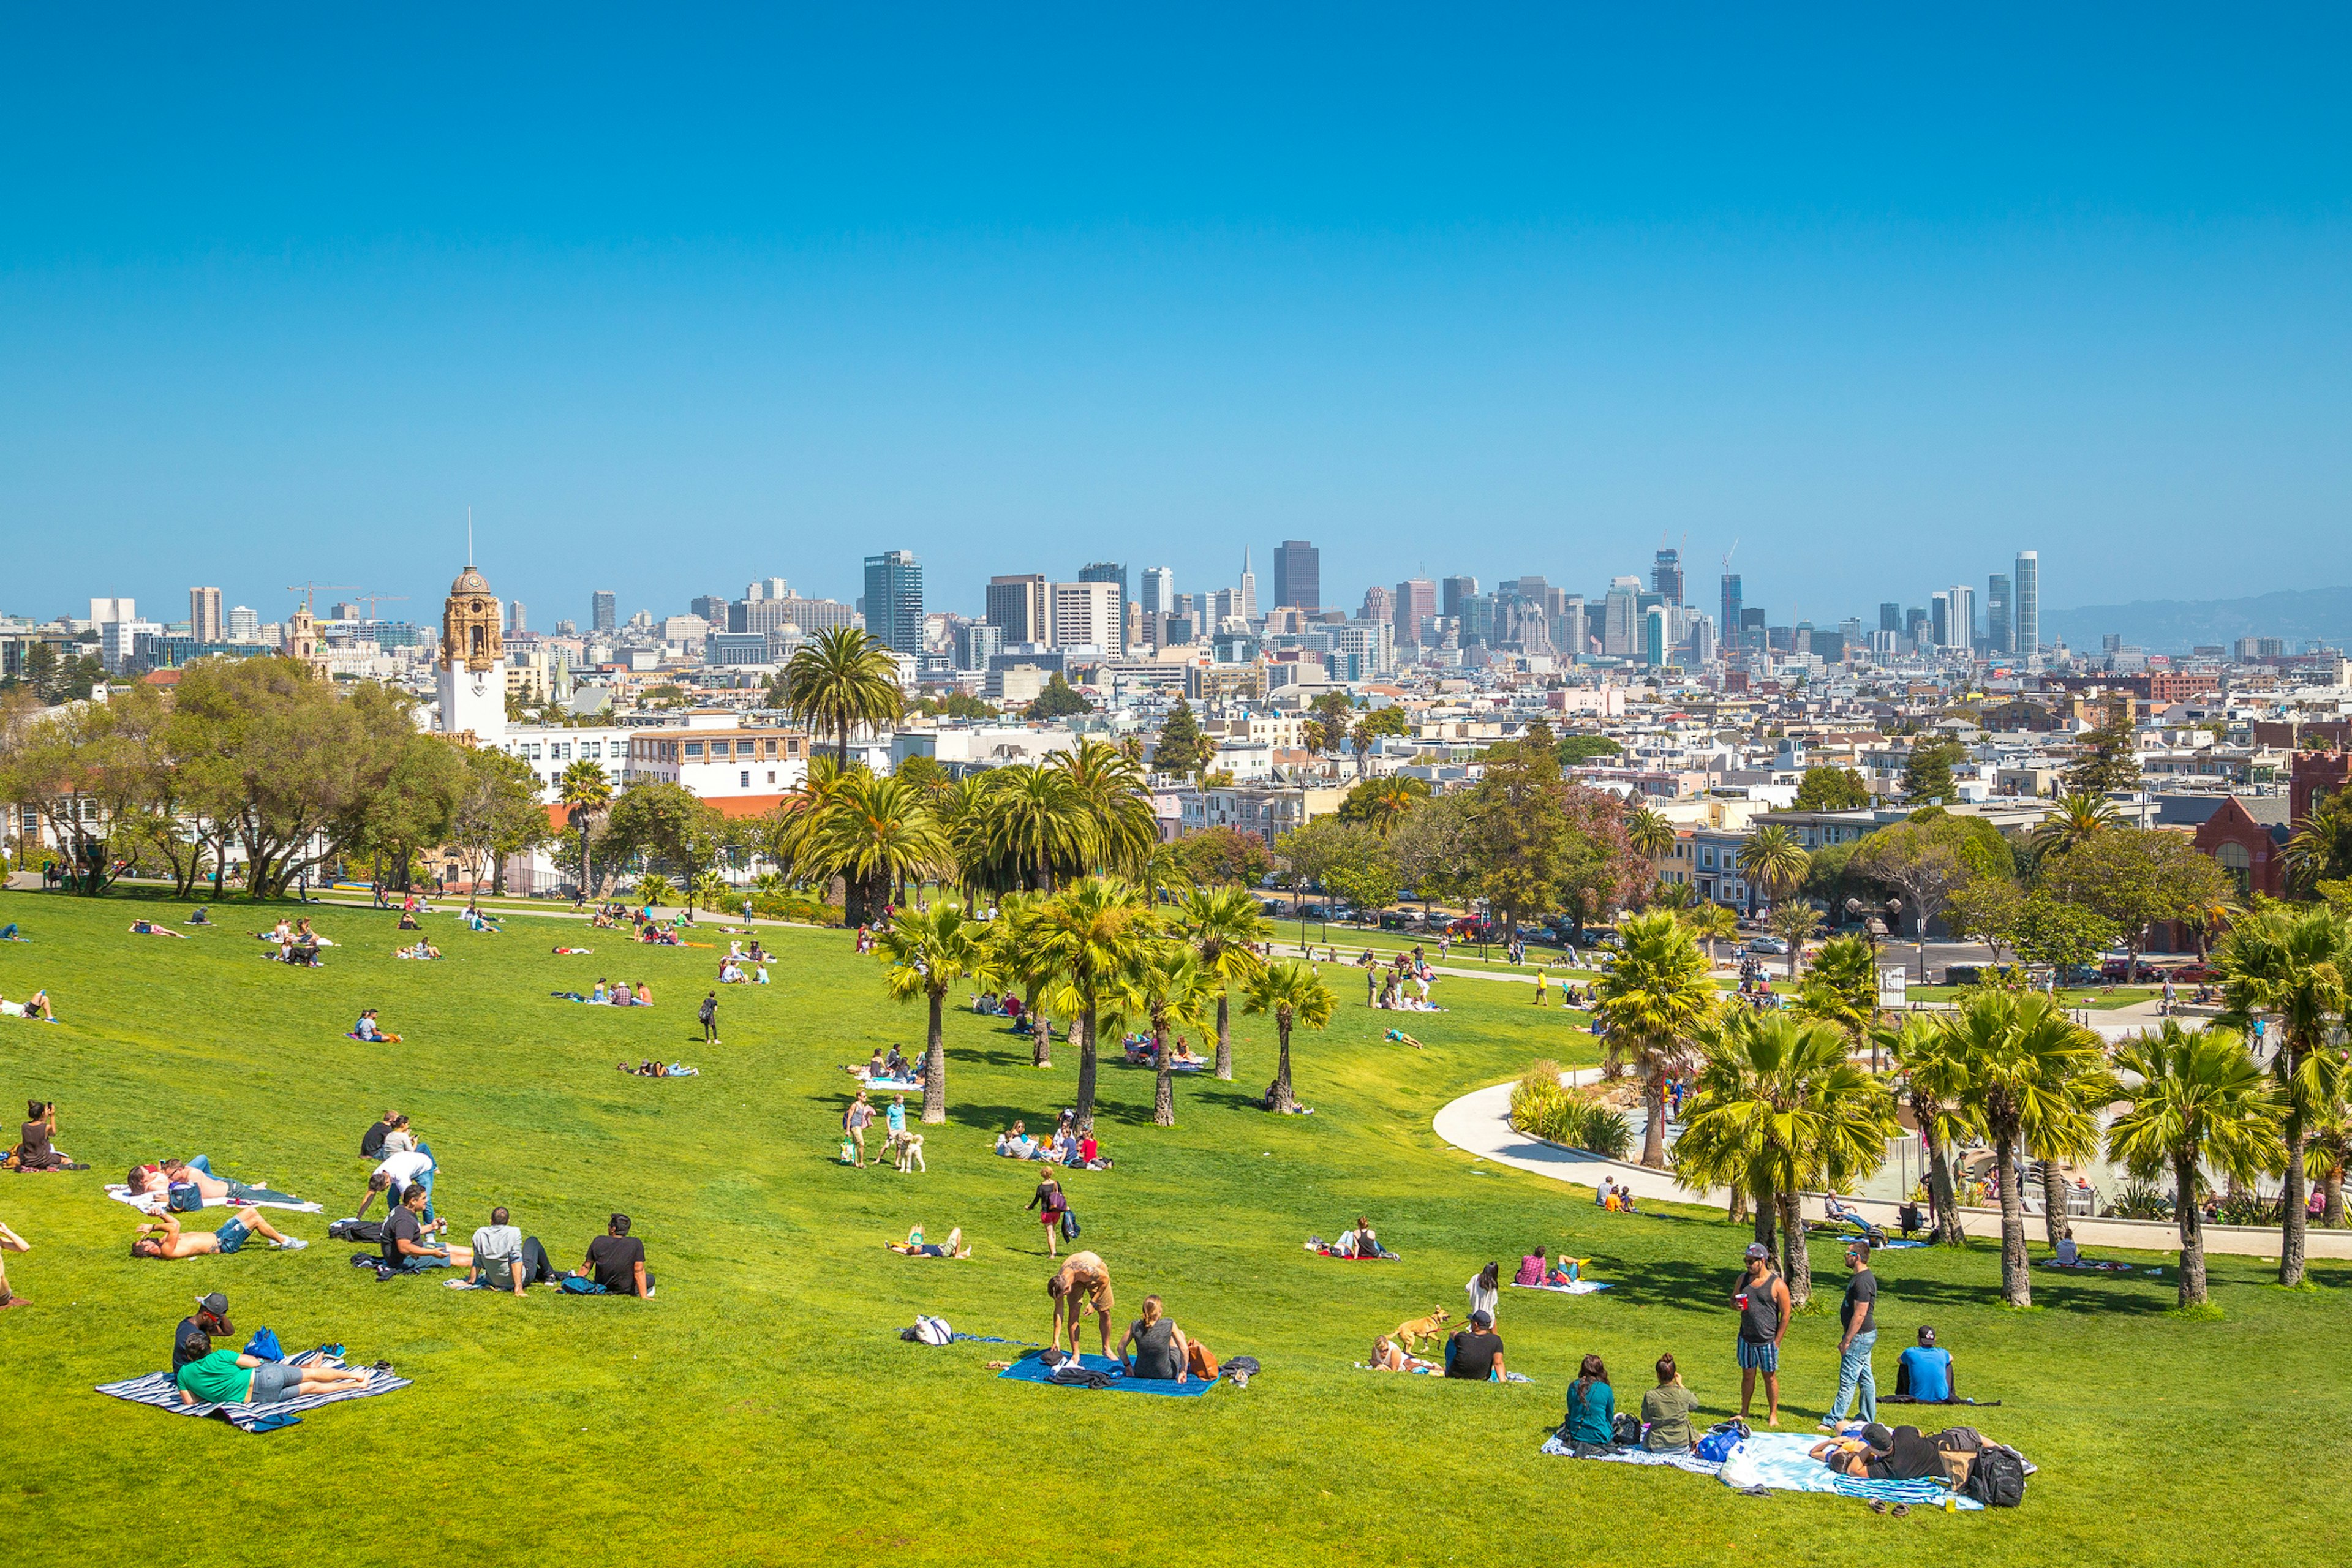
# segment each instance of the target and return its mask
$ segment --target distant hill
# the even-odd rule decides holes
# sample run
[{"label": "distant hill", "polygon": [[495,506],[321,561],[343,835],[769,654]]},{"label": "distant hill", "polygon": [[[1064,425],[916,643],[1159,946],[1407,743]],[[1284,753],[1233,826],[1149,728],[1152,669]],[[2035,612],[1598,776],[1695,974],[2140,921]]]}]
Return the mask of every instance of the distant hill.
[{"label": "distant hill", "polygon": [[2163,600],[2084,607],[2042,614],[2043,640],[2063,639],[2070,648],[2097,650],[2104,634],[2120,634],[2124,643],[2160,653],[2185,653],[2197,645],[2228,646],[2242,636],[2286,638],[2289,652],[2300,652],[2304,639],[2321,639],[2338,647],[2352,646],[2352,586],[2271,593],[2254,597],[2200,601]]}]

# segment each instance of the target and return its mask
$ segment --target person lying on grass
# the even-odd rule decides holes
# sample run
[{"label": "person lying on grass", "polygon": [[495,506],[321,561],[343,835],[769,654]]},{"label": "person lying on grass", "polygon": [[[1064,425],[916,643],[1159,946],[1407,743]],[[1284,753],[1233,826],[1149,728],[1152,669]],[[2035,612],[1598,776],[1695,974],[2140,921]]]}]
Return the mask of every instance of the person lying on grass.
[{"label": "person lying on grass", "polygon": [[252,1235],[258,1234],[280,1249],[302,1250],[309,1243],[280,1234],[255,1210],[248,1208],[236,1211],[215,1231],[184,1234],[178,1216],[167,1213],[156,1221],[141,1224],[131,1245],[131,1258],[173,1260],[208,1255],[229,1255],[238,1252]]},{"label": "person lying on grass", "polygon": [[1110,1354],[1108,1315],[1114,1304],[1111,1280],[1106,1263],[1090,1250],[1071,1253],[1045,1287],[1054,1310],[1052,1346],[1061,1347],[1066,1331],[1069,1353],[1076,1356],[1079,1324],[1088,1310],[1096,1316],[1101,1352],[1106,1357]]},{"label": "person lying on grass", "polygon": [[886,1247],[895,1253],[914,1258],[960,1259],[971,1257],[971,1247],[962,1243],[961,1227],[952,1228],[944,1244],[930,1244],[924,1241],[922,1229],[919,1226],[910,1231],[906,1242],[886,1242]]},{"label": "person lying on grass", "polygon": [[0,997],[0,1016],[18,1016],[28,1020],[53,1023],[58,1022],[45,988],[37,991],[27,1000],[21,1004],[7,1001],[5,997]]},{"label": "person lying on grass", "polygon": [[201,1404],[268,1404],[298,1397],[352,1392],[366,1386],[368,1373],[327,1362],[307,1364],[266,1360],[221,1348],[179,1368],[174,1379],[183,1405]]},{"label": "person lying on grass", "polygon": [[1373,1342],[1370,1364],[1370,1370],[1399,1372],[1435,1372],[1440,1370],[1438,1363],[1411,1355],[1387,1335],[1376,1336]]},{"label": "person lying on grass", "polygon": [[142,919],[133,921],[128,929],[131,933],[151,936],[166,936],[180,940],[186,940],[185,934],[147,920]]},{"label": "person lying on grass", "polygon": [[1173,1321],[1164,1317],[1161,1299],[1154,1294],[1144,1299],[1141,1318],[1133,1321],[1119,1343],[1118,1353],[1129,1376],[1150,1380],[1185,1383],[1191,1343]]},{"label": "person lying on grass", "polygon": [[292,1194],[220,1177],[212,1171],[207,1157],[200,1154],[184,1161],[168,1159],[156,1165],[132,1167],[128,1184],[132,1195],[168,1195],[174,1187],[193,1187],[205,1204],[278,1202],[299,1203]]}]

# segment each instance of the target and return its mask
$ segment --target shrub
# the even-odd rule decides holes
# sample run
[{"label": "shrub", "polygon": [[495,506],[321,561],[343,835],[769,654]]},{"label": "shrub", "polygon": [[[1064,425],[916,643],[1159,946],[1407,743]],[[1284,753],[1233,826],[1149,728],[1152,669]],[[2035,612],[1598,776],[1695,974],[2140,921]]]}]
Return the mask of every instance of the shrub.
[{"label": "shrub", "polygon": [[1632,1152],[1633,1137],[1630,1123],[1622,1112],[1604,1105],[1588,1102],[1583,1104],[1575,1136],[1570,1140],[1576,1146],[1608,1158],[1622,1160]]},{"label": "shrub", "polygon": [[1575,1103],[1559,1083],[1559,1069],[1555,1062],[1544,1060],[1532,1064],[1513,1089],[1510,1102],[1510,1122],[1517,1130],[1535,1137],[1565,1142],[1562,1133],[1562,1119]]},{"label": "shrub", "polygon": [[841,921],[841,907],[825,903],[805,893],[770,893],[756,894],[752,900],[754,913],[762,918],[825,926],[838,925]]},{"label": "shrub", "polygon": [[2126,1184],[2107,1211],[2108,1216],[2144,1220],[2168,1221],[2174,1217],[2174,1204],[2172,1198],[2159,1188],[2142,1183]]}]

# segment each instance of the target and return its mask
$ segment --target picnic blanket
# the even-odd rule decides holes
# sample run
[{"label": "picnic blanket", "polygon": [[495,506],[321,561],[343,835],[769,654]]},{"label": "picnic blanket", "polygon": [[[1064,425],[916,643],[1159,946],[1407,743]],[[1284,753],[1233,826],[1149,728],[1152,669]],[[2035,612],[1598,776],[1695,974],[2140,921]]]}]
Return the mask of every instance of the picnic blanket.
[{"label": "picnic blanket", "polygon": [[[134,1207],[145,1214],[155,1215],[166,1212],[167,1203],[165,1195],[154,1194],[133,1195],[125,1184],[110,1184],[104,1189],[109,1197]],[[294,1212],[313,1213],[322,1212],[322,1205],[316,1202],[298,1202],[260,1201],[249,1203],[238,1203],[235,1206],[268,1207]],[[232,1207],[231,1200],[225,1198],[206,1198],[203,1207]]]},{"label": "picnic blanket", "polygon": [[919,1079],[897,1079],[882,1077],[875,1077],[860,1080],[863,1087],[868,1089],[887,1092],[920,1092],[924,1087]]},{"label": "picnic blanket", "polygon": [[[299,1414],[336,1402],[373,1396],[410,1386],[411,1380],[395,1376],[387,1367],[367,1368],[368,1381],[363,1388],[326,1394],[297,1396],[263,1405],[200,1403],[192,1405],[180,1404],[178,1388],[170,1372],[163,1372],[97,1387],[97,1393],[163,1409],[178,1415],[215,1416],[248,1433],[268,1432],[299,1423]],[[307,1363],[324,1358],[341,1361],[341,1346],[330,1345],[279,1359],[291,1363]]]},{"label": "picnic blanket", "polygon": [[1612,1282],[1580,1279],[1567,1284],[1548,1284],[1523,1285],[1509,1281],[1510,1288],[1535,1289],[1571,1295],[1580,1295],[1593,1293],[1612,1288]]},{"label": "picnic blanket", "polygon": [[1549,1456],[1651,1467],[1673,1468],[1708,1477],[1717,1476],[1722,1468],[1721,1463],[1701,1459],[1687,1450],[1652,1452],[1644,1449],[1621,1447],[1580,1456],[1556,1430],[1539,1449],[1540,1453]]},{"label": "picnic blanket", "polygon": [[[1111,1378],[1107,1392],[1131,1392],[1177,1397],[1195,1397],[1204,1394],[1223,1379],[1189,1378],[1181,1384],[1171,1380],[1145,1379],[1126,1375],[1119,1362],[1097,1355],[1080,1355],[1077,1363],[1087,1371],[1104,1373]],[[1057,1386],[1052,1380],[1056,1368],[1046,1365],[1037,1352],[1023,1357],[999,1374],[999,1378]]]},{"label": "picnic blanket", "polygon": [[[1443,1376],[1442,1365],[1415,1365],[1405,1369],[1407,1373],[1414,1375]],[[1532,1382],[1531,1378],[1522,1373],[1507,1371],[1500,1382],[1524,1384]],[[1380,1370],[1357,1362],[1354,1365],[1355,1370],[1371,1372]]]},{"label": "picnic blanket", "polygon": [[[1738,1444],[1719,1468],[1718,1479],[1736,1489],[1759,1488],[1770,1490],[1833,1493],[1850,1498],[1906,1503],[1914,1507],[1941,1507],[1948,1494],[1943,1483],[1934,1480],[1865,1480],[1835,1473],[1809,1453],[1826,1435],[1759,1432]],[[1982,1504],[1962,1494],[1957,1500],[1960,1509],[1979,1510]]]},{"label": "picnic blanket", "polygon": [[2063,1263],[2053,1258],[2035,1259],[2033,1266],[2075,1272],[2104,1272],[2125,1273],[2133,1272],[2135,1266],[2121,1261],[2082,1259],[2072,1265]]}]

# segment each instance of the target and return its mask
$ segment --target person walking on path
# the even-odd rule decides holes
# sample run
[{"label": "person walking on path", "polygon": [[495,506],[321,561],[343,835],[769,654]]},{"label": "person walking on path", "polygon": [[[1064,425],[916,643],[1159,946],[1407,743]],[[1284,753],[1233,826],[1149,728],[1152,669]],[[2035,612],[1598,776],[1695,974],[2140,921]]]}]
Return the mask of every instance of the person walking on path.
[{"label": "person walking on path", "polygon": [[1548,980],[1548,968],[1538,964],[1534,980],[1535,989],[1533,1005],[1539,1007],[1544,1005],[1546,986]]},{"label": "person walking on path", "polygon": [[1049,1258],[1056,1257],[1059,1225],[1068,1207],[1066,1198],[1057,1179],[1050,1172],[1041,1177],[1028,1209],[1039,1212],[1048,1244]]},{"label": "person walking on path", "polygon": [[1866,1423],[1876,1421],[1877,1399],[1872,1358],[1875,1344],[1874,1303],[1878,1285],[1869,1266],[1870,1244],[1867,1239],[1857,1239],[1848,1245],[1845,1258],[1852,1275],[1841,1306],[1843,1329],[1838,1391],[1827,1425],[1844,1421],[1851,1402],[1859,1397],[1858,1416]]},{"label": "person walking on path", "polygon": [[698,1010],[698,1017],[702,1026],[704,1044],[714,1045],[719,1043],[716,1029],[716,1018],[717,1004],[715,991],[708,993]]},{"label": "person walking on path", "polygon": [[1742,1311],[1737,1344],[1737,1359],[1742,1372],[1740,1417],[1748,1418],[1759,1373],[1762,1373],[1768,1403],[1768,1425],[1778,1426],[1778,1368],[1780,1346],[1793,1311],[1791,1298],[1784,1279],[1772,1269],[1769,1248],[1759,1241],[1747,1247],[1747,1274],[1734,1300]]}]

